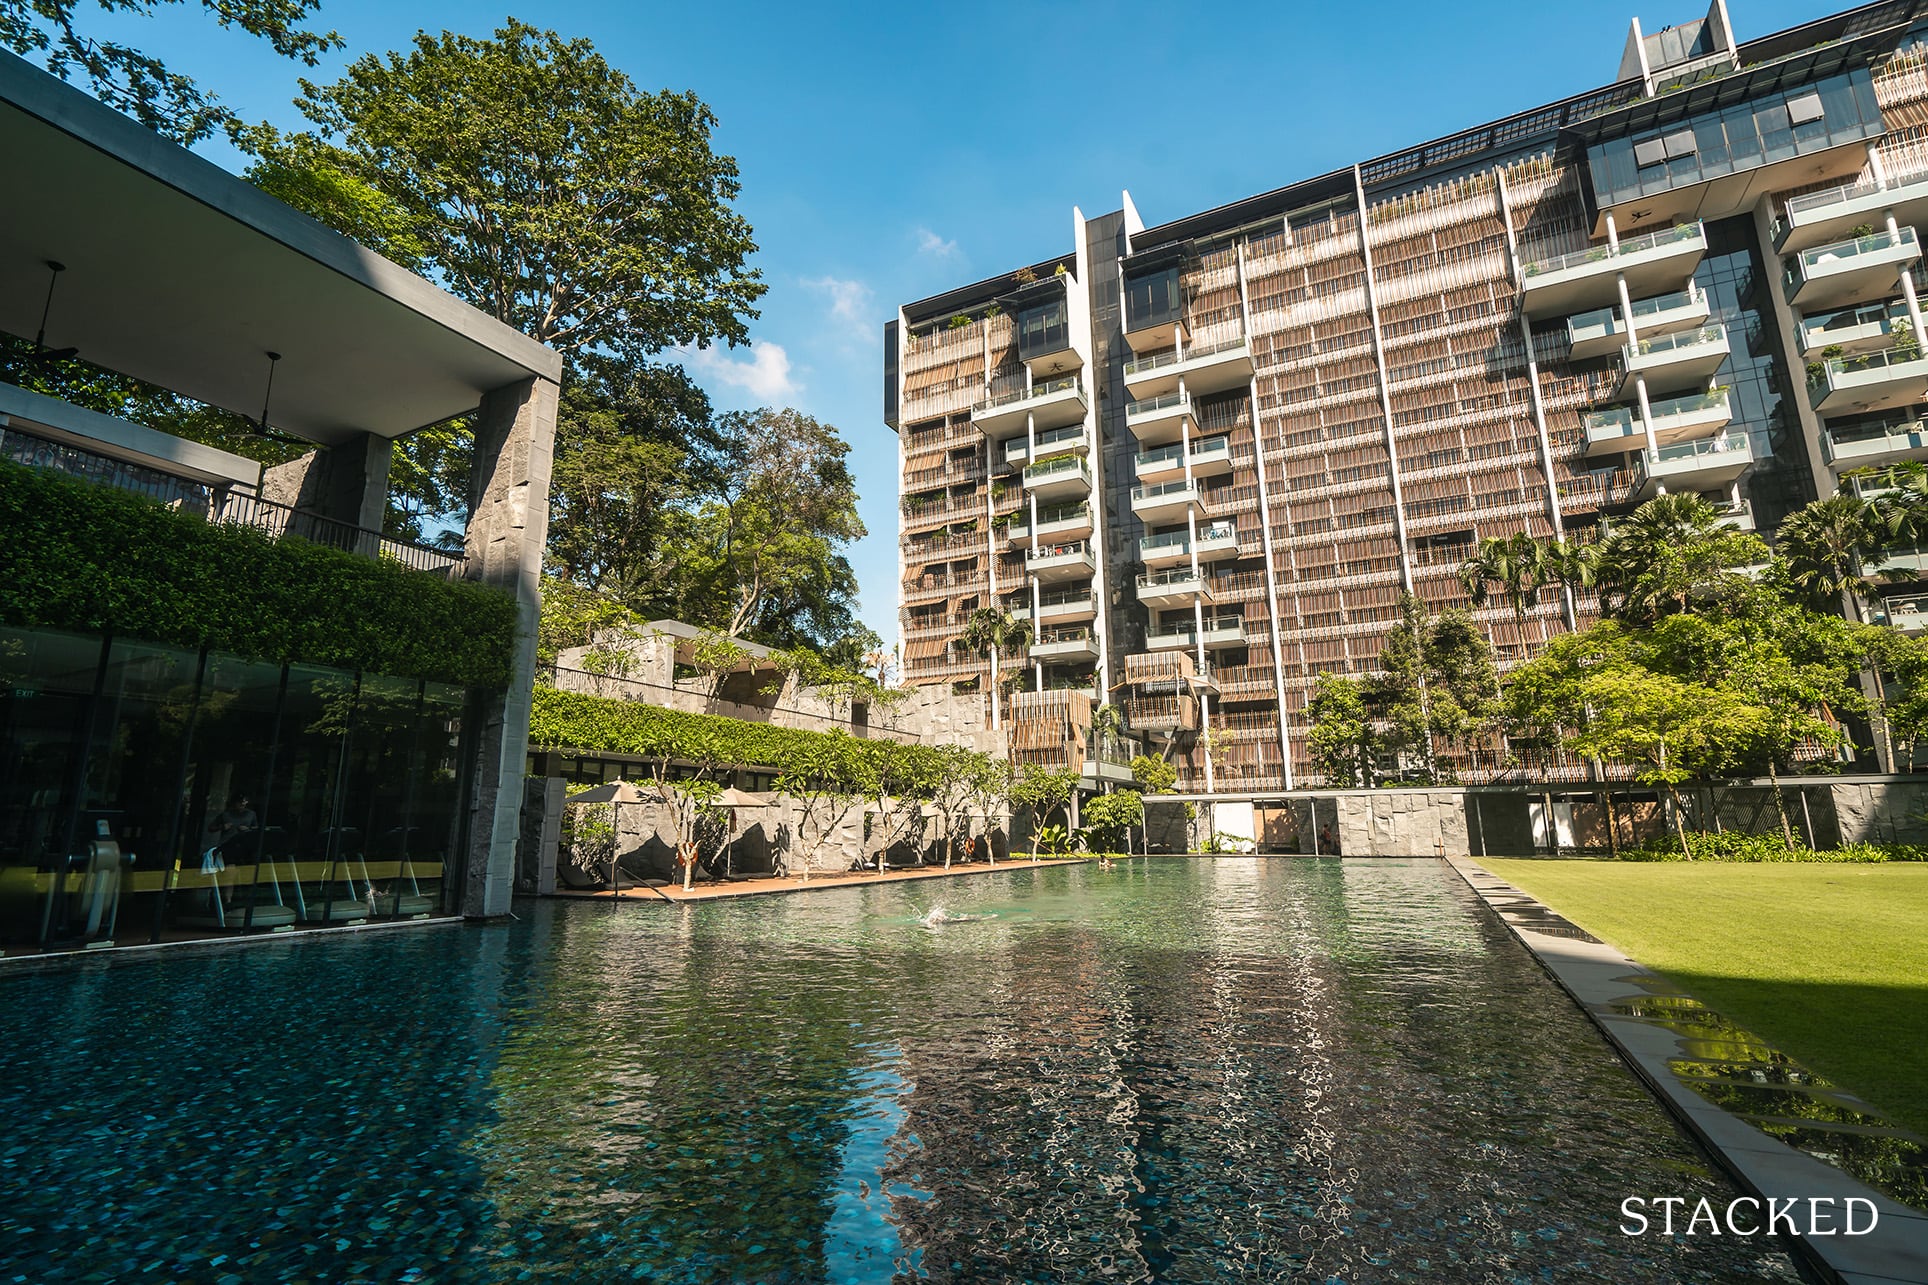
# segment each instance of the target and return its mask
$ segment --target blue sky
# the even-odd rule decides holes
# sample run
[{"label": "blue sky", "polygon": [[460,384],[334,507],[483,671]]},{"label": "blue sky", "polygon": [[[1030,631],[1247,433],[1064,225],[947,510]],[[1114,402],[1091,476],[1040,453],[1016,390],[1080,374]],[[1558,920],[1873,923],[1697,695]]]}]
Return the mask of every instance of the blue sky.
[{"label": "blue sky", "polygon": [[[750,348],[696,355],[689,364],[722,409],[787,403],[837,426],[851,445],[869,535],[854,551],[865,620],[888,640],[896,639],[896,439],[881,419],[880,329],[901,303],[1070,250],[1072,206],[1092,215],[1119,208],[1122,188],[1155,224],[1612,82],[1633,10],[1616,0],[1459,0],[1451,4],[982,3],[967,5],[560,3],[505,9],[470,4],[325,0],[318,21],[341,31],[348,48],[315,72],[275,58],[260,41],[215,31],[198,9],[113,22],[112,33],[163,56],[250,118],[298,127],[291,103],[298,75],[327,80],[351,57],[402,48],[419,28],[486,35],[506,14],[590,40],[644,89],[694,90],[720,117],[714,145],[738,158],[744,188],[738,207],[754,226],[768,291]],[[1739,38],[1748,40],[1832,12],[1813,0],[1729,0]],[[1638,11],[1648,31],[1704,14],[1689,0],[1675,9]],[[202,150],[231,169],[241,163],[223,144]]]}]

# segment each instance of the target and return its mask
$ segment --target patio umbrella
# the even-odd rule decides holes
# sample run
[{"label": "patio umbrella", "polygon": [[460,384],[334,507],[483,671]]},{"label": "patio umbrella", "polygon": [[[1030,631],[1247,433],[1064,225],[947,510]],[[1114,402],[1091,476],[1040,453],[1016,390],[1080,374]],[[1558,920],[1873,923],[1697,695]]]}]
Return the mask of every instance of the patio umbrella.
[{"label": "patio umbrella", "polygon": [[[571,804],[632,804],[644,802],[645,798],[641,790],[629,781],[617,780],[566,798],[565,802]],[[609,876],[610,890],[618,897],[623,896],[619,878],[617,854],[611,851]]]},{"label": "patio umbrella", "polygon": [[[767,801],[734,787],[726,787],[709,802],[717,806],[733,809],[764,806]],[[732,833],[726,848],[725,878],[734,878],[733,858],[737,827],[732,826]]]}]

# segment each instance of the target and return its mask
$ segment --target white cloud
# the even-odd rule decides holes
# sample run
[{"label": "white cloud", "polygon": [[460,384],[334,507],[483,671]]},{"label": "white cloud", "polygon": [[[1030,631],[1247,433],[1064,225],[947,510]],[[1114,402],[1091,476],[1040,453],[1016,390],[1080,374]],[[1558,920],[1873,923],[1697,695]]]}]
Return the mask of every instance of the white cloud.
[{"label": "white cloud", "polygon": [[920,226],[916,229],[919,252],[939,259],[949,259],[958,255],[958,246],[956,240],[946,240],[927,227]]},{"label": "white cloud", "polygon": [[800,388],[790,379],[791,362],[784,348],[772,342],[756,341],[749,345],[748,360],[733,359],[726,350],[705,347],[686,352],[688,363],[701,376],[744,389],[763,402],[775,402],[793,396]]},{"label": "white cloud", "polygon": [[848,329],[852,338],[869,341],[880,331],[880,321],[872,315],[871,303],[873,294],[870,288],[859,281],[825,277],[801,280],[799,284],[828,297],[830,318]]}]

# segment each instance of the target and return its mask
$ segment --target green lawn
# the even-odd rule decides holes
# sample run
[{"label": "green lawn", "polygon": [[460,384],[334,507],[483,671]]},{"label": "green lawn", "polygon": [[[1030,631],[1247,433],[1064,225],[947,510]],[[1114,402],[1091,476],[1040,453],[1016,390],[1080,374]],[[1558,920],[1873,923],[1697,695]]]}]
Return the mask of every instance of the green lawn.
[{"label": "green lawn", "polygon": [[1928,1137],[1928,865],[1642,863],[1492,860],[1481,864],[1804,1063]]}]

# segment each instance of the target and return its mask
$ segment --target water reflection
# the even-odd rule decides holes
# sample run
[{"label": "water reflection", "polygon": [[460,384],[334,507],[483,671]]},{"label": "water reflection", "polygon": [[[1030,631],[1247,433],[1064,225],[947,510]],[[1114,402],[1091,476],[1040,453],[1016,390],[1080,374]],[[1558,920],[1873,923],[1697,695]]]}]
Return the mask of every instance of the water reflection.
[{"label": "water reflection", "polygon": [[1727,1198],[1724,1189],[1568,1002],[1441,865],[1243,859],[1017,871],[945,885],[946,909],[993,917],[926,928],[931,887],[883,886],[707,905],[533,906],[513,929],[438,929],[8,980],[0,989],[11,1030],[0,1050],[0,1103],[15,1126],[0,1158],[0,1274],[136,1274],[195,1279],[505,1279],[812,1282],[1502,1278],[1633,1281],[1796,1279],[1779,1255],[1743,1243],[1628,1240],[1614,1232],[1620,1198],[1638,1192]]}]

